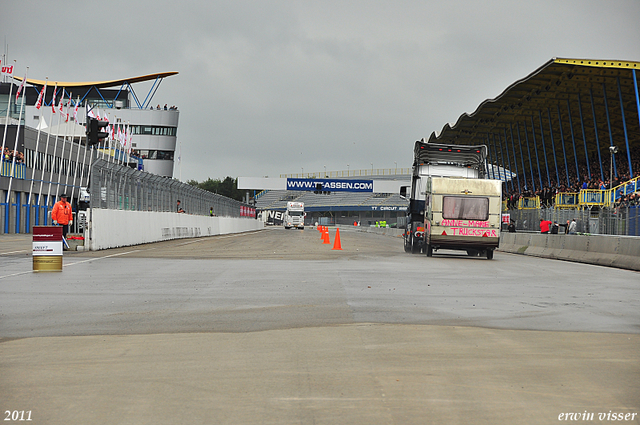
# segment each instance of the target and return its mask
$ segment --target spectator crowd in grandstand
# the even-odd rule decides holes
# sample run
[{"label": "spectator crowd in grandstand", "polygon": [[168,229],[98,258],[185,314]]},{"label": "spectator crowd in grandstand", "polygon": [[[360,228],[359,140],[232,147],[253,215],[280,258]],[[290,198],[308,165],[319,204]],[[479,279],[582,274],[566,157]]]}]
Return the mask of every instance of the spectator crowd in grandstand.
[{"label": "spectator crowd in grandstand", "polygon": [[14,157],[15,157],[16,164],[17,163],[24,163],[24,153],[13,150],[9,150],[8,147],[5,147],[2,158],[3,158],[3,160],[8,162],[12,162]]},{"label": "spectator crowd in grandstand", "polygon": [[[567,174],[564,167],[558,164],[559,178],[556,178],[555,169],[549,168],[549,176],[552,183],[549,187],[546,175],[546,167],[541,167],[541,172],[544,168],[542,181],[544,186],[539,188],[540,178],[535,170],[533,176],[536,180],[532,184],[530,171],[526,176],[521,173],[516,177],[514,176],[512,183],[507,183],[505,194],[508,209],[517,209],[519,200],[523,198],[534,198],[538,196],[540,200],[540,206],[544,208],[550,208],[554,206],[556,194],[561,193],[579,193],[581,189],[606,190],[620,185],[630,180],[631,173],[629,172],[628,163],[626,156],[618,155],[617,166],[617,177],[615,174],[611,183],[609,179],[609,163],[603,165],[603,176],[600,175],[600,170],[591,166],[591,176],[589,180],[586,162],[579,167],[580,176],[576,175],[575,170],[568,172],[570,184],[567,184]],[[623,206],[640,205],[640,194],[636,193],[621,198],[616,201],[616,206]],[[640,170],[640,158],[631,154],[631,164],[634,177],[638,177]],[[590,164],[598,164],[597,161],[592,160]],[[518,178],[520,183],[520,189],[518,185]]]}]

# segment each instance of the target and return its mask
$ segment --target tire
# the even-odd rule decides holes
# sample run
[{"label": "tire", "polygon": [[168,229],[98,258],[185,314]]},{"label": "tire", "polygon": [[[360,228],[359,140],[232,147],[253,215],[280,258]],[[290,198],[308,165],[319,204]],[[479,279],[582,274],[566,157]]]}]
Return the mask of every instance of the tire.
[{"label": "tire", "polygon": [[475,250],[471,249],[470,249],[466,251],[468,256],[474,257],[478,256],[479,252]]},{"label": "tire", "polygon": [[405,235],[404,240],[404,251],[407,253],[411,252],[411,246],[409,242],[409,237]]},{"label": "tire", "polygon": [[494,254],[493,250],[490,249],[486,251],[486,258],[489,260],[493,259],[493,254]]},{"label": "tire", "polygon": [[411,239],[411,252],[412,254],[416,254],[420,252],[420,246],[412,234]]},{"label": "tire", "polygon": [[432,257],[433,255],[433,249],[431,245],[430,244],[426,246],[426,256],[428,257]]}]

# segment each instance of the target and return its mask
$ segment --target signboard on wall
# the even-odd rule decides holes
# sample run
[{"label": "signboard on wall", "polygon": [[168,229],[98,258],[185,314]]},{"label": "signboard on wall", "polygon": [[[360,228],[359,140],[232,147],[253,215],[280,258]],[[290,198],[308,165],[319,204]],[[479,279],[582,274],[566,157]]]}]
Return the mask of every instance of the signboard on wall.
[{"label": "signboard on wall", "polygon": [[322,191],[335,192],[373,192],[373,180],[337,179],[321,179],[309,178],[305,179],[299,178],[287,178],[286,190],[303,191],[316,191],[320,186]]}]

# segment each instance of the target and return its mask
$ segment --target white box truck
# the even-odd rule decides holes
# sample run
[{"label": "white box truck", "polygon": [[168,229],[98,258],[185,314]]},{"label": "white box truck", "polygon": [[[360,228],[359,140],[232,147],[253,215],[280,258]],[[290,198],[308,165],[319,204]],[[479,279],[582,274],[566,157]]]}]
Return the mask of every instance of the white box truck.
[{"label": "white box truck", "polygon": [[300,229],[304,229],[304,203],[300,202],[288,201],[287,206],[283,220],[283,224],[285,229],[289,229],[293,227]]}]

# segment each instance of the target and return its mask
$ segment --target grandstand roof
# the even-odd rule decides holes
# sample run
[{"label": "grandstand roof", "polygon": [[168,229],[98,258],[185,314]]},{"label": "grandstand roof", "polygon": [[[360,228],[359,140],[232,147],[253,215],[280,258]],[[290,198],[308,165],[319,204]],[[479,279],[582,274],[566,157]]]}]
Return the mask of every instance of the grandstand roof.
[{"label": "grandstand roof", "polygon": [[[486,144],[489,148],[489,157],[492,162],[506,162],[508,152],[502,153],[502,140],[507,140],[524,145],[526,136],[530,137],[533,149],[539,149],[542,161],[543,149],[560,157],[565,156],[570,163],[609,159],[608,144],[616,145],[624,156],[619,160],[627,163],[627,143],[631,154],[640,149],[639,108],[636,69],[640,70],[640,62],[630,61],[553,58],[524,78],[508,86],[498,97],[483,101],[473,113],[461,115],[454,125],[446,124],[440,133],[432,133],[428,142],[470,145]],[[525,158],[530,156],[536,161],[532,153],[522,152]],[[574,149],[569,148],[573,141]],[[566,151],[561,150],[566,144]]]},{"label": "grandstand roof", "polygon": [[[536,119],[539,110],[546,112],[546,107],[553,106],[552,119],[557,104],[562,101],[564,107],[561,113],[566,114],[566,101],[580,94],[583,96],[584,107],[590,110],[590,88],[594,96],[602,105],[603,88],[601,84],[605,83],[610,107],[619,107],[617,87],[617,81],[619,77],[622,92],[631,94],[635,91],[631,70],[640,68],[640,62],[604,60],[574,59],[553,58],[524,78],[515,82],[506,88],[498,97],[483,101],[472,114],[463,113],[452,127],[447,123],[439,134],[432,133],[428,142],[468,144],[480,134],[485,135],[487,131],[511,121],[518,120],[522,121],[534,113]],[[635,99],[631,99],[623,106],[637,117],[637,108],[631,108],[635,103]],[[607,128],[606,116],[597,116],[599,128]],[[589,127],[593,128],[593,119]]]},{"label": "grandstand roof", "polygon": [[[114,80],[87,82],[63,82],[51,80],[49,84],[57,83],[61,87],[69,88],[78,87],[91,87],[102,88],[117,87],[127,83],[130,84],[160,79],[178,74],[178,72],[164,72],[162,73],[155,73],[136,77],[132,77]],[[42,86],[45,84],[45,80],[27,79],[27,83],[38,86]],[[22,81],[22,78],[18,77],[13,77],[19,81]]]}]

